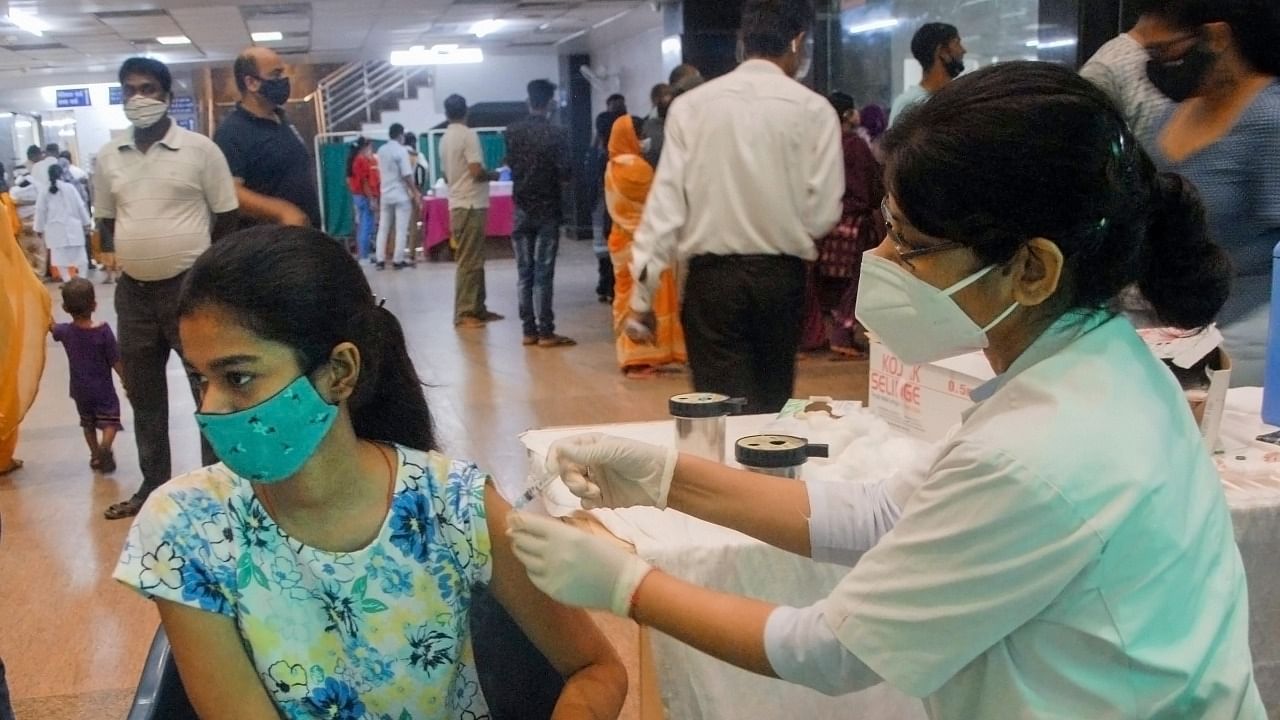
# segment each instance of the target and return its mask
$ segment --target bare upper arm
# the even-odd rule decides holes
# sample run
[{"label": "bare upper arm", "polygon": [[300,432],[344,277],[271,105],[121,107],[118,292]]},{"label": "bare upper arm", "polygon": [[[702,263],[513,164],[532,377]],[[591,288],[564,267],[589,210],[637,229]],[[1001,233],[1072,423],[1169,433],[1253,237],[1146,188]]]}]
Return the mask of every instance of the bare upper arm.
[{"label": "bare upper arm", "polygon": [[243,645],[233,620],[225,616],[157,598],[156,602],[187,695],[202,720],[279,720],[280,715],[260,679]]},{"label": "bare upper arm", "polygon": [[485,499],[493,562],[491,592],[539,649],[562,675],[568,676],[591,664],[620,662],[613,649],[585,611],[561,605],[537,589],[529,579],[524,568],[514,556],[507,533],[507,517],[511,509],[490,481],[486,486]]}]

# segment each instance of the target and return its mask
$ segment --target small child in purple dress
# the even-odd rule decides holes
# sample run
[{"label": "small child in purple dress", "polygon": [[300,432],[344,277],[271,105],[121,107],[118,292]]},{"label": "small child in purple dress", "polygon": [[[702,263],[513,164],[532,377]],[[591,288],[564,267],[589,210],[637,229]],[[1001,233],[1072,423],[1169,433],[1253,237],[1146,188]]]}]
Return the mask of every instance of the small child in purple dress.
[{"label": "small child in purple dress", "polygon": [[58,323],[51,326],[52,337],[63,345],[69,361],[70,379],[70,395],[76,404],[85,438],[91,452],[90,467],[107,474],[117,469],[112,447],[116,434],[123,429],[120,419],[120,404],[111,375],[113,368],[118,375],[122,373],[118,344],[109,324],[93,322],[92,316],[97,307],[93,283],[83,278],[74,278],[62,286],[63,308],[74,319],[69,323]]}]

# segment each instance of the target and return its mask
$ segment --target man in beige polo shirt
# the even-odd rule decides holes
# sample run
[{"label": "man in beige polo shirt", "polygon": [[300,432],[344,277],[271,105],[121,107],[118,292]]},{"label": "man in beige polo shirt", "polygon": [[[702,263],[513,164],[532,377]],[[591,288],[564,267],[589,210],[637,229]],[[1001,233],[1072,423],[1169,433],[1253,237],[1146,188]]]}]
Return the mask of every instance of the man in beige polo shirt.
[{"label": "man in beige polo shirt", "polygon": [[484,268],[486,231],[489,201],[489,182],[497,176],[484,168],[484,160],[478,134],[467,125],[468,110],[466,99],[456,94],[445,99],[444,107],[449,123],[441,141],[440,152],[444,174],[449,185],[449,199],[451,232],[458,245],[455,290],[455,325],[467,328],[481,327],[488,322],[503,319],[500,315],[489,311],[486,306],[486,292]]},{"label": "man in beige polo shirt", "polygon": [[[235,228],[238,203],[234,183],[224,155],[210,139],[179,127],[168,116],[172,82],[170,71],[162,62],[148,58],[131,58],[122,65],[119,76],[125,102],[124,110],[133,127],[126,136],[112,140],[99,151],[94,179],[95,210],[104,247],[113,247],[122,273],[115,294],[124,385],[134,412],[142,485],[135,495],[108,508],[104,516],[114,520],[135,515],[150,492],[171,477],[166,366],[172,351],[181,354],[176,313],[178,294],[185,273],[212,241]],[[206,465],[217,461],[202,441],[202,457]]]}]

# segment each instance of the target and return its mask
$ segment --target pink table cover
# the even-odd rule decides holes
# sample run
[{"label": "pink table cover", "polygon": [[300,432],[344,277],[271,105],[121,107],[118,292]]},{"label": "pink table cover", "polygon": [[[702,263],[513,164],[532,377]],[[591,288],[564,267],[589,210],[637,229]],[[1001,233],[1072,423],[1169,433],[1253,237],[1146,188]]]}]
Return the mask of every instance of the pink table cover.
[{"label": "pink table cover", "polygon": [[[448,198],[426,198],[425,209],[423,247],[427,250],[447,241],[451,236]],[[492,196],[487,216],[486,237],[510,237],[514,229],[514,202],[512,196]]]}]

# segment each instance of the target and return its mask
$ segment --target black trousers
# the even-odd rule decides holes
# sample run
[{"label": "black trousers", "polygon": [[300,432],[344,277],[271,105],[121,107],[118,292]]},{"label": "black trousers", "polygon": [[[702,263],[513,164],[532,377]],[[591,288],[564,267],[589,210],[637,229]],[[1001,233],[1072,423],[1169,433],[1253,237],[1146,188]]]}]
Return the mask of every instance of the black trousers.
[{"label": "black trousers", "polygon": [[14,720],[13,712],[10,701],[10,694],[5,674],[5,667],[2,659],[0,659],[0,720]]},{"label": "black trousers", "polygon": [[[143,282],[124,274],[120,277],[115,294],[123,377],[126,393],[134,411],[136,442],[143,481],[137,495],[144,498],[172,476],[169,434],[169,411],[167,367],[171,352],[181,356],[177,312],[178,297],[184,275],[161,281]],[[201,436],[202,462],[206,466],[217,462],[216,456]],[[198,388],[193,384],[188,386],[198,407],[200,401]]]},{"label": "black trousers", "polygon": [[795,256],[705,255],[690,259],[681,314],[695,390],[747,398],[746,413],[773,413],[779,411],[792,395],[795,378],[795,358],[801,337],[804,301],[805,273],[803,261]]}]

